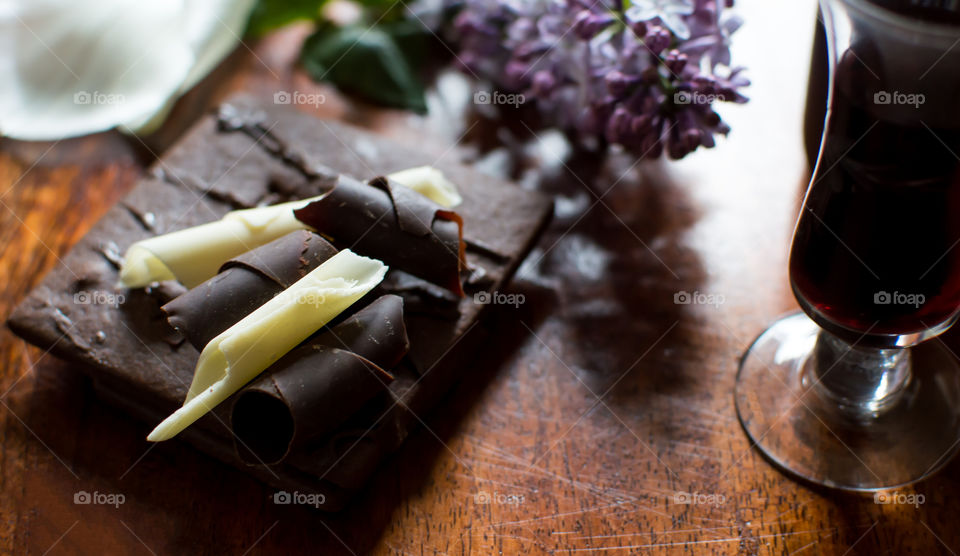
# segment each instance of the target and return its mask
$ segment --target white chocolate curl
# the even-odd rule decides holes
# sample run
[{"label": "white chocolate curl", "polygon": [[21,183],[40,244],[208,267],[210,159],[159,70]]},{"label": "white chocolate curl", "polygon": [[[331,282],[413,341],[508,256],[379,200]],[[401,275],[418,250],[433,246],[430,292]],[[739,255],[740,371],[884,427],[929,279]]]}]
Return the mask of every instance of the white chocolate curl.
[{"label": "white chocolate curl", "polygon": [[388,268],[380,261],[359,256],[344,249],[288,288],[209,342],[202,351],[184,405],[159,424],[146,438],[150,441],[162,441],[172,438],[253,379],[288,352],[325,325],[380,283]]},{"label": "white chocolate curl", "polygon": [[455,185],[447,179],[441,171],[431,166],[422,166],[399,171],[388,175],[388,178],[414,190],[446,208],[452,208],[462,203],[462,198]]},{"label": "white chocolate curl", "polygon": [[[269,206],[229,212],[220,220],[136,242],[126,252],[120,274],[120,282],[123,287],[132,288],[144,287],[153,282],[178,279],[185,287],[192,288],[215,276],[224,262],[298,229],[311,229],[294,217],[293,211],[321,198],[321,196]],[[390,174],[388,178],[417,191],[440,205],[449,208],[462,202],[456,188],[440,171],[427,165]]]},{"label": "white chocolate curl", "polygon": [[121,285],[130,288],[142,287],[156,281],[176,279],[190,289],[216,275],[221,265],[232,258],[287,234],[307,227],[294,217],[293,211],[320,197],[308,199],[264,207],[233,211],[227,214],[220,220],[135,242],[127,251],[120,273]]}]

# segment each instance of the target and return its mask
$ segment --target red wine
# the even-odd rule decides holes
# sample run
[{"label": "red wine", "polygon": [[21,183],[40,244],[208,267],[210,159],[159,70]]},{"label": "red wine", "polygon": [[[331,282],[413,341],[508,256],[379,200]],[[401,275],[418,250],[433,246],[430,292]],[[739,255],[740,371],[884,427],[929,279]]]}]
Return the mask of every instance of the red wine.
[{"label": "red wine", "polygon": [[922,102],[939,87],[957,87],[955,78],[951,83],[938,82],[938,73],[916,82],[916,90],[898,91],[868,67],[882,68],[868,45],[860,44],[855,57],[849,50],[837,65],[829,118],[821,155],[797,225],[790,261],[790,274],[794,292],[803,307],[819,325],[853,342],[865,334],[883,337],[918,333],[950,325],[960,310],[960,120],[960,113],[947,117]]},{"label": "red wine", "polygon": [[[828,90],[828,56],[826,32],[824,26],[822,10],[818,10],[815,26],[809,73],[804,122],[804,146],[810,168],[814,168],[818,154],[825,121]],[[960,2],[953,0],[868,0],[873,4],[896,14],[916,21],[940,24],[960,25]]]},{"label": "red wine", "polygon": [[915,20],[939,24],[960,24],[960,5],[954,0],[869,0],[871,3],[901,15],[909,17]]}]

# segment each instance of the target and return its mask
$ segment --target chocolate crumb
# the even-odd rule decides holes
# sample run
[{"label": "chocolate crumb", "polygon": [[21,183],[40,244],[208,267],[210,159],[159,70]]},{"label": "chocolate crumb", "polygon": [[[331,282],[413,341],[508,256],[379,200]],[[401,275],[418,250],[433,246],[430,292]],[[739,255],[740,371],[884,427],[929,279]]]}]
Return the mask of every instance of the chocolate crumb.
[{"label": "chocolate crumb", "polygon": [[151,212],[142,212],[130,205],[125,203],[120,203],[121,206],[126,209],[145,230],[154,234],[158,232],[155,227],[155,215]]},{"label": "chocolate crumb", "polygon": [[145,292],[150,296],[157,300],[158,304],[163,305],[187,292],[187,288],[175,280],[170,280],[157,283],[146,288]]},{"label": "chocolate crumb", "polygon": [[118,246],[114,241],[107,241],[99,244],[98,251],[114,268],[118,270],[122,267],[123,259]]}]

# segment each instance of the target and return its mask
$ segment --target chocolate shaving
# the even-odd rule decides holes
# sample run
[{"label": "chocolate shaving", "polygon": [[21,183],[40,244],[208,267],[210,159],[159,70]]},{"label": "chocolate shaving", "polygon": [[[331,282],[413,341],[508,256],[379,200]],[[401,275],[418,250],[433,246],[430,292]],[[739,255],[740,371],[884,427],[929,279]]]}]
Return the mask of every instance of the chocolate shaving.
[{"label": "chocolate shaving", "polygon": [[320,236],[305,230],[299,230],[243,254],[224,263],[217,275],[168,303],[162,307],[171,325],[188,339],[198,350],[202,350],[209,341],[252,312],[334,255],[338,251]]},{"label": "chocolate shaving", "polygon": [[383,178],[376,178],[366,185],[351,178],[341,175],[333,189],[322,198],[294,211],[297,218],[332,240],[339,248],[349,248],[357,253],[379,259],[393,268],[400,269],[450,290],[459,296],[463,295],[460,271],[465,266],[464,243],[462,237],[462,220],[457,213],[446,210],[414,191]]},{"label": "chocolate shaving", "polygon": [[459,305],[461,299],[448,290],[399,270],[391,269],[381,283],[368,295],[378,297],[386,293],[398,295],[404,300],[404,315],[419,314],[428,315],[452,321],[460,316]]},{"label": "chocolate shaving", "polygon": [[231,420],[238,457],[251,464],[273,464],[284,460],[293,447],[302,445],[332,431],[373,397],[386,389],[394,377],[385,370],[395,366],[410,348],[403,319],[403,300],[396,295],[384,295],[331,329],[325,329],[301,346],[288,353],[238,394],[232,407]]}]

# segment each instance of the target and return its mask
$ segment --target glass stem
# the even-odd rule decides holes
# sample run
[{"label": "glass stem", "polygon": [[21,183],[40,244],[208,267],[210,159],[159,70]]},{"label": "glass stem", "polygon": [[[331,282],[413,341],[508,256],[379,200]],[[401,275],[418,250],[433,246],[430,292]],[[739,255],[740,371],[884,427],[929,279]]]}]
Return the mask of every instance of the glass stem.
[{"label": "glass stem", "polygon": [[911,361],[910,350],[900,348],[888,349],[861,347],[850,344],[821,329],[818,337],[814,357],[814,373],[818,382],[817,389],[840,408],[845,413],[856,418],[867,418],[879,416],[896,403],[907,388],[911,378]]}]

